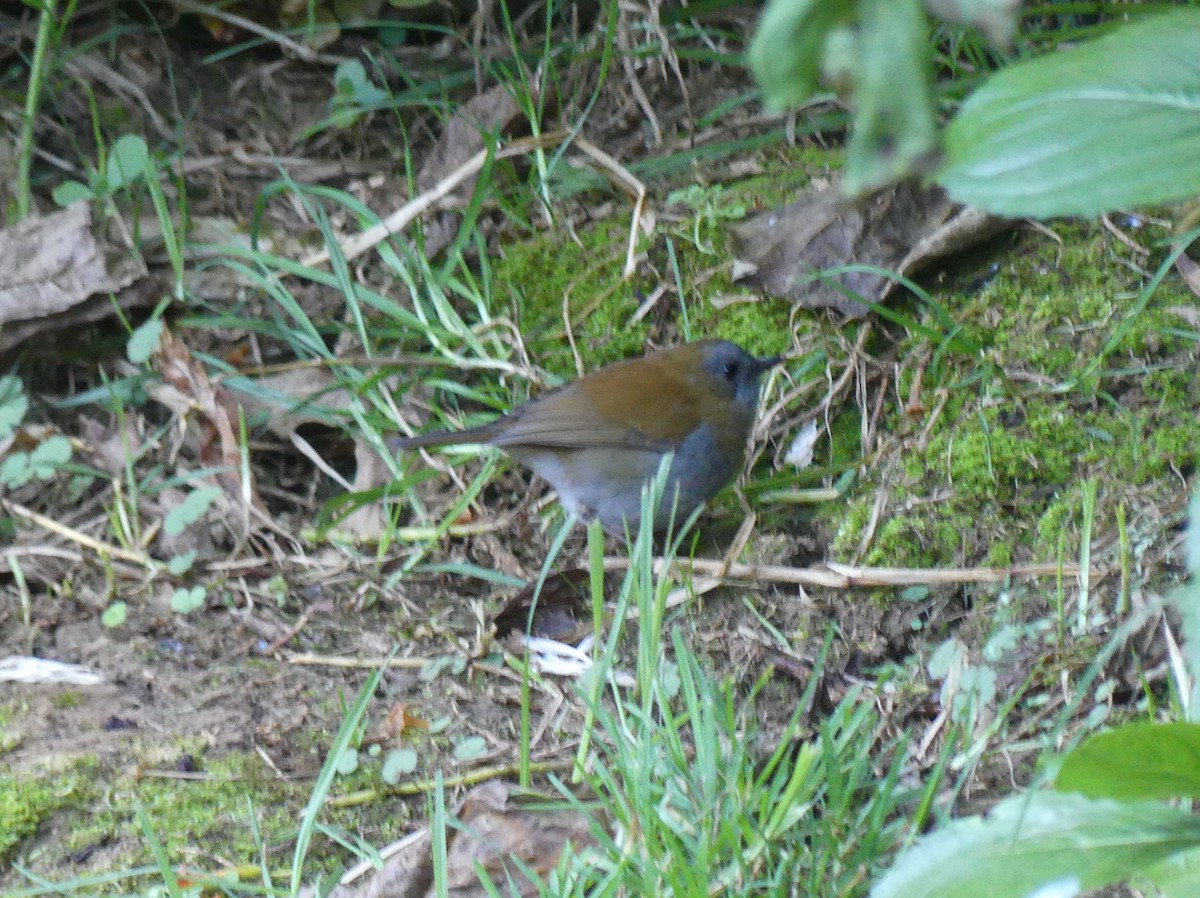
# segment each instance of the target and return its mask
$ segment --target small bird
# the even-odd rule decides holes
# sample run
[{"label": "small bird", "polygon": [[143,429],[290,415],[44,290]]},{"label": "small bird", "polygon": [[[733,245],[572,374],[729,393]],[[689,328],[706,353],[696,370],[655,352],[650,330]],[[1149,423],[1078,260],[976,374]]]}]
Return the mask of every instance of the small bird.
[{"label": "small bird", "polygon": [[597,517],[608,532],[621,534],[626,522],[635,527],[640,515],[642,486],[655,475],[665,454],[673,453],[664,498],[654,517],[655,530],[664,530],[673,518],[677,525],[714,495],[740,471],[757,405],[760,375],[781,361],[781,357],[758,359],[736,344],[720,339],[685,344],[609,365],[530,402],[491,423],[460,431],[438,431],[387,441],[391,450],[474,443],[498,446],[550,483],[569,512],[585,519]]}]

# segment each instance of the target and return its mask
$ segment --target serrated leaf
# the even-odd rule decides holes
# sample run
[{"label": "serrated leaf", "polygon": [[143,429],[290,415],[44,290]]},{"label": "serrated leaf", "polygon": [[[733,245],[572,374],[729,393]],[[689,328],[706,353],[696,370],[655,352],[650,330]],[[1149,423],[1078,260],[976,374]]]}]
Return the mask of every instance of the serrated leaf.
[{"label": "serrated leaf", "polygon": [[955,200],[1011,217],[1072,215],[1093,216],[1117,208],[1154,204],[1189,198],[1200,193],[1200,41],[1200,9],[1178,9],[1118,27],[1113,33],[1065,51],[1010,66],[992,77],[966,101],[946,130],[944,162],[935,178]]},{"label": "serrated leaf", "polygon": [[207,593],[206,589],[201,586],[195,586],[189,589],[182,587],[176,589],[171,598],[170,606],[173,611],[179,614],[187,614],[202,607],[204,603]]},{"label": "serrated leaf", "polygon": [[988,816],[957,819],[932,835],[919,839],[912,848],[902,854],[870,891],[871,898],[959,898],[966,895],[985,895],[989,898],[1026,898],[1049,886],[1060,888],[1043,894],[1073,894],[1129,878],[1200,842],[1200,821],[1187,812],[1159,803],[1127,803],[1046,792],[1010,798],[997,805]]},{"label": "serrated leaf", "polygon": [[1137,800],[1200,796],[1200,725],[1184,723],[1133,723],[1090,737],[1066,756],[1054,784],[1059,791],[1081,793],[1090,797]]},{"label": "serrated leaf", "polygon": [[188,526],[201,518],[208,510],[220,494],[220,488],[213,486],[197,488],[189,493],[181,503],[170,510],[165,517],[163,528],[165,533],[170,536],[177,536]]},{"label": "serrated leaf", "polygon": [[127,357],[132,364],[142,364],[148,361],[158,346],[164,324],[160,318],[151,318],[134,330],[128,340],[126,349]]},{"label": "serrated leaf", "polygon": [[405,748],[390,751],[384,761],[381,773],[382,779],[389,785],[395,785],[404,776],[413,772],[416,768],[418,760],[416,752],[411,749]]},{"label": "serrated leaf", "polygon": [[116,601],[109,605],[101,615],[101,621],[104,626],[111,629],[119,626],[123,624],[127,617],[127,604],[123,601]]}]

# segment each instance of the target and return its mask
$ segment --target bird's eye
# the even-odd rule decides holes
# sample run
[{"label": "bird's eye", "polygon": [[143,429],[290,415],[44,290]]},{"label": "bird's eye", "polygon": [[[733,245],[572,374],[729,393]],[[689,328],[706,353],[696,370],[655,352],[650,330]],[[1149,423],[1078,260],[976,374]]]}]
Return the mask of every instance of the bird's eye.
[{"label": "bird's eye", "polygon": [[725,378],[732,380],[736,378],[738,373],[739,367],[737,361],[726,362],[721,372]]}]

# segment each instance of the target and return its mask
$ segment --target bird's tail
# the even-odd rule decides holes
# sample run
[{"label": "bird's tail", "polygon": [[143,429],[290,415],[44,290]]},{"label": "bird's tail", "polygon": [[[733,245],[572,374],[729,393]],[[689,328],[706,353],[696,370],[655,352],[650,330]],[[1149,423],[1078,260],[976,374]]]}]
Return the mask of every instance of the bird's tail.
[{"label": "bird's tail", "polygon": [[496,422],[468,429],[455,431],[444,430],[427,432],[408,437],[391,437],[384,441],[389,451],[394,453],[401,450],[464,444],[484,444],[492,442],[497,435]]}]

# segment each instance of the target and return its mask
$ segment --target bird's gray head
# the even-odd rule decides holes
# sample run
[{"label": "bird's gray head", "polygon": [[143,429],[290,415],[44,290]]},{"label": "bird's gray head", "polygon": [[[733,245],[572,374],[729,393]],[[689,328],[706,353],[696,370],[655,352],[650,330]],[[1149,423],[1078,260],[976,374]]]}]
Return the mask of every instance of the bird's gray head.
[{"label": "bird's gray head", "polygon": [[736,344],[721,339],[706,342],[703,352],[703,367],[711,375],[728,386],[730,393],[735,401],[751,409],[757,406],[760,375],[783,360],[780,356],[758,359]]}]

